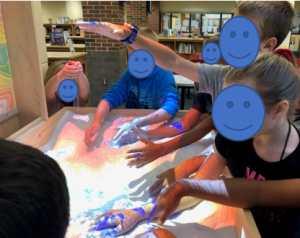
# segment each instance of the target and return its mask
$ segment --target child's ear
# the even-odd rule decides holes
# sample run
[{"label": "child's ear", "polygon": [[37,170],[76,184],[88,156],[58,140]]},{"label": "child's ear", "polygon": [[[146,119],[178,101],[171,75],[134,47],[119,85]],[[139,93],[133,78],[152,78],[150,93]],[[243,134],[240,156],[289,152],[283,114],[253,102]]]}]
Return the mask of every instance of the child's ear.
[{"label": "child's ear", "polygon": [[284,116],[288,113],[289,106],[289,102],[286,100],[282,100],[284,101],[279,102],[276,106],[274,117],[274,119],[279,119]]},{"label": "child's ear", "polygon": [[261,46],[260,51],[265,52],[270,52],[274,51],[275,47],[277,44],[277,38],[273,37],[270,38],[266,40],[261,42]]}]

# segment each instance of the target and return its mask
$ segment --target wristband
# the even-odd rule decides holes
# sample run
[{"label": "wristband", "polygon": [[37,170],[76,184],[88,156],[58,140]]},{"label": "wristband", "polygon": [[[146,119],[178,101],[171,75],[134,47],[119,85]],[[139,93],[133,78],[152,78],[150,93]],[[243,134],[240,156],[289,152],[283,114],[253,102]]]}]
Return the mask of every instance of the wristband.
[{"label": "wristband", "polygon": [[132,31],[129,37],[128,36],[125,40],[121,40],[121,41],[124,45],[128,45],[132,44],[135,40],[137,34],[139,30],[138,28],[131,24],[130,23]]}]

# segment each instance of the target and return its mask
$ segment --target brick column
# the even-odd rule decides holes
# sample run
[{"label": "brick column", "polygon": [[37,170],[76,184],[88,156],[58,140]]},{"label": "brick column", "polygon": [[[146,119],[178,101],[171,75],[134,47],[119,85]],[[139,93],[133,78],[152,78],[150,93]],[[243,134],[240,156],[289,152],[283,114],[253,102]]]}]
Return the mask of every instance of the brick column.
[{"label": "brick column", "polygon": [[156,9],[153,12],[152,10],[152,14],[148,14],[148,27],[155,31],[158,35],[159,33],[159,18],[160,2],[158,1],[152,1],[151,4],[152,4],[152,8]]},{"label": "brick column", "polygon": [[146,1],[131,1],[129,6],[128,4],[127,9],[127,21],[137,26],[138,27],[148,27],[155,31],[158,35],[159,31],[159,5],[160,7],[159,1],[157,1],[151,2],[152,6],[152,9],[154,6],[155,10],[151,13],[153,14],[148,14],[147,11],[146,5]]},{"label": "brick column", "polygon": [[[85,32],[85,37],[86,51],[89,53],[87,59],[88,63],[89,79],[91,90],[91,106],[93,107],[97,106],[102,97],[110,87],[113,84],[117,81],[126,68],[126,56],[125,51],[126,49],[124,45],[118,41],[113,40],[97,34]],[[123,15],[124,17],[124,8],[123,3],[119,3],[118,1],[111,2],[107,1],[82,1],[83,17],[84,21],[110,22],[122,25],[124,22]],[[104,80],[106,81],[106,85],[104,85]]]}]

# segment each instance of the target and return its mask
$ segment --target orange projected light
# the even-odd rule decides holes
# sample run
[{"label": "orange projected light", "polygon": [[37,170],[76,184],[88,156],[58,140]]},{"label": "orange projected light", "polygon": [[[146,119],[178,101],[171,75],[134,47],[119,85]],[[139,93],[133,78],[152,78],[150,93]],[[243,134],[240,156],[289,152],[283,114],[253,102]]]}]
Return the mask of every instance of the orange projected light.
[{"label": "orange projected light", "polygon": [[[70,195],[71,211],[70,223],[66,237],[101,237],[102,231],[88,232],[88,226],[94,218],[112,209],[124,209],[136,207],[150,202],[147,190],[156,180],[156,176],[169,168],[174,167],[193,156],[198,154],[212,144],[213,138],[211,134],[202,140],[168,154],[139,169],[128,167],[125,158],[127,149],[142,147],[143,143],[139,142],[119,148],[113,148],[108,145],[117,132],[115,128],[123,122],[134,119],[130,117],[125,117],[121,115],[108,115],[103,123],[94,144],[93,148],[88,148],[84,142],[85,129],[90,125],[92,114],[84,115],[77,115],[67,111],[57,126],[50,141],[40,149],[58,162],[66,176]],[[167,221],[164,226],[176,237],[183,237],[187,238],[198,237],[236,237],[231,235],[235,233],[233,209],[203,201],[194,207],[172,216]],[[132,230],[119,237],[133,237],[158,227],[145,222],[141,222]],[[226,227],[222,236],[217,231]],[[146,129],[154,129],[160,125],[156,124]],[[171,138],[154,142],[160,143]]]}]

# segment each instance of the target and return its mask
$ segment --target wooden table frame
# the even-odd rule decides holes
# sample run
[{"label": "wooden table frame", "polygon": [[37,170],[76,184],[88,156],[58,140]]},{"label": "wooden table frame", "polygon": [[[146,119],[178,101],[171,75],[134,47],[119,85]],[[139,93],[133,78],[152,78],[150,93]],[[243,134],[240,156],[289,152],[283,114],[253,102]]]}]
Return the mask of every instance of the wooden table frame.
[{"label": "wooden table frame", "polygon": [[[50,140],[55,129],[57,125],[67,110],[75,113],[82,114],[95,113],[96,108],[83,108],[65,107],[50,117],[48,121],[46,122],[39,118],[34,121],[6,139],[11,140],[15,140],[19,137],[23,135],[30,129],[34,128],[34,130],[22,138],[19,142],[20,143],[26,144],[36,148],[39,148],[46,144]],[[245,238],[244,234],[248,238],[261,238],[258,231],[254,220],[251,213],[248,209],[240,209],[236,208],[236,226],[237,238]],[[145,116],[155,111],[156,110],[132,109],[115,109],[110,112],[110,114],[120,114],[126,116]],[[185,115],[187,111],[179,111],[176,116],[177,117],[181,118]],[[229,169],[225,169],[225,174],[230,175]]]}]

